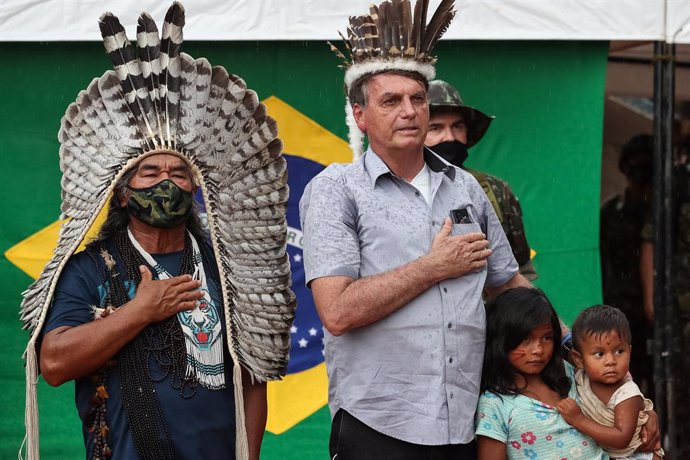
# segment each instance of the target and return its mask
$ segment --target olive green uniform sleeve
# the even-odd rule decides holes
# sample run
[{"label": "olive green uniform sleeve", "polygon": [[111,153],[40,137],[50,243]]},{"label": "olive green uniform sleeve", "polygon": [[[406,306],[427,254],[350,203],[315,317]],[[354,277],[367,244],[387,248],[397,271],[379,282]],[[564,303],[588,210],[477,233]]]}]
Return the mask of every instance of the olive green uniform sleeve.
[{"label": "olive green uniform sleeve", "polygon": [[531,250],[526,238],[523,221],[523,215],[519,201],[507,183],[499,178],[479,171],[469,170],[481,185],[495,211],[509,242],[516,260],[520,267],[520,273],[531,281],[537,278],[537,274],[531,259]]}]

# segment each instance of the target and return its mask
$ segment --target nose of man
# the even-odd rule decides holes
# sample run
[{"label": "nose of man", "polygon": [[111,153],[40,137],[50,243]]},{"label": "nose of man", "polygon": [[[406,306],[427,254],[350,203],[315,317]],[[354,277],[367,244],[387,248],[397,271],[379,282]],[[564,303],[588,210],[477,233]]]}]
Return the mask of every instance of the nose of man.
[{"label": "nose of man", "polygon": [[416,114],[415,108],[413,102],[407,97],[405,97],[402,102],[401,105],[401,115],[405,118],[413,118]]},{"label": "nose of man", "polygon": [[448,126],[444,126],[440,133],[440,138],[439,143],[442,142],[447,142],[456,141],[460,139],[456,139],[450,127]]}]

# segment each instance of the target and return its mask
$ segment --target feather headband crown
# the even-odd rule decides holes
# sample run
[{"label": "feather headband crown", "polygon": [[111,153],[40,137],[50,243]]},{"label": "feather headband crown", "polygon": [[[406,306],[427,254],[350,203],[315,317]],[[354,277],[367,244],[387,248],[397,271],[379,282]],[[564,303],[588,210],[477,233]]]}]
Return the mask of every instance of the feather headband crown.
[{"label": "feather headband crown", "polygon": [[410,0],[386,0],[378,6],[372,4],[368,15],[350,17],[346,38],[339,32],[344,44],[347,56],[336,47],[329,42],[331,49],[343,62],[340,67],[346,69],[345,84],[348,89],[359,78],[367,74],[379,73],[388,70],[406,70],[419,72],[431,81],[435,75],[433,65],[437,59],[430,54],[437,42],[447,29],[455,14],[454,0],[442,0],[428,24],[426,22],[429,0],[416,0],[413,16]]},{"label": "feather headband crown", "polygon": [[[406,71],[419,73],[428,81],[435,79],[435,67],[436,58],[430,54],[440,37],[444,34],[455,15],[454,0],[442,0],[428,24],[426,22],[429,0],[416,0],[413,16],[410,0],[385,0],[379,6],[371,5],[369,15],[350,17],[346,38],[339,32],[344,44],[348,57],[329,41],[330,49],[344,62],[339,66],[345,69],[344,83],[348,94],[354,83],[363,77],[389,71]],[[363,154],[364,134],[360,131],[355,120],[348,96],[346,96],[346,121],[348,128],[349,143],[355,160]]]}]

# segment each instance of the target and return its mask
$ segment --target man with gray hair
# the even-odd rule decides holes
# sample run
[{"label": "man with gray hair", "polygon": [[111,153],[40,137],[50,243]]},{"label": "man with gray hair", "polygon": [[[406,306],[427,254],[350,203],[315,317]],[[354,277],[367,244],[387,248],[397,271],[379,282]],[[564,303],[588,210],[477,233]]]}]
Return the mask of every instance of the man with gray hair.
[{"label": "man with gray hair", "polygon": [[[430,49],[419,50],[416,43],[387,47],[388,28],[378,15],[392,4],[372,8],[372,16],[350,18],[369,27],[364,33],[383,40],[376,49],[354,49],[345,77],[348,94],[348,114],[353,152],[361,152],[361,134],[368,136],[369,149],[352,164],[333,164],[310,182],[299,205],[304,236],[305,274],[325,330],[325,356],[329,381],[329,402],[333,418],[330,445],[330,457],[340,459],[409,458],[474,459],[474,415],[478,398],[485,338],[485,316],[481,289],[493,296],[511,287],[530,285],[521,275],[498,219],[479,184],[466,172],[454,167],[424,147],[429,118],[427,87],[434,74]],[[385,57],[377,54],[381,49],[391,51]],[[363,29],[351,26],[350,33],[355,34]],[[402,29],[414,27],[411,20]]]}]

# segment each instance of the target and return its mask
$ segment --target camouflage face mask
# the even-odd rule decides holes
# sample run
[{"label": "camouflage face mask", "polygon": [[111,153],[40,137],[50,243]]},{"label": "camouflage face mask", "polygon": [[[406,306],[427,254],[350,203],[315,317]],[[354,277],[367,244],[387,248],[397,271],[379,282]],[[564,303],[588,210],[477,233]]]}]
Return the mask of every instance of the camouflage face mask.
[{"label": "camouflage face mask", "polygon": [[163,228],[172,228],[185,222],[191,213],[193,205],[192,193],[182,189],[168,178],[150,187],[131,189],[132,193],[127,204],[128,212],[133,216],[145,223],[154,227]]}]

